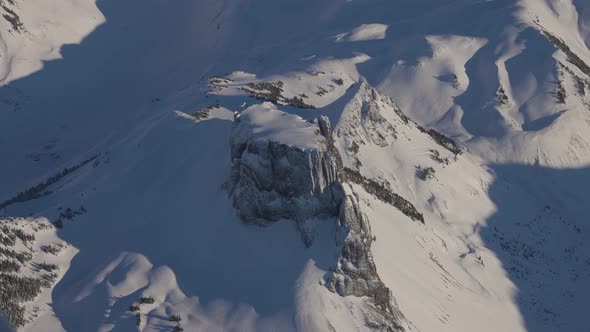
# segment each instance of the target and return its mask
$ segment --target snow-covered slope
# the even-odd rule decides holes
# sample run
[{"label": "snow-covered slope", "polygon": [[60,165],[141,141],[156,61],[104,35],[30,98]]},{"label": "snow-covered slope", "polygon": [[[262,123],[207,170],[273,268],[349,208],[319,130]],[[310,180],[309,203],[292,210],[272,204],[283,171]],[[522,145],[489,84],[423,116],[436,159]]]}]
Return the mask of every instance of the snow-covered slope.
[{"label": "snow-covered slope", "polygon": [[26,76],[42,69],[43,62],[61,58],[61,47],[66,44],[78,44],[99,25],[105,21],[102,14],[96,7],[95,2],[90,0],[62,1],[54,1],[50,3],[43,1],[33,1],[3,0],[0,4],[0,13],[3,18],[0,22],[0,82],[9,82]]},{"label": "snow-covered slope", "polygon": [[89,1],[0,1],[0,215],[0,311],[15,328],[24,331],[570,331],[584,331],[586,303],[590,293],[590,252],[586,212],[590,157],[590,4],[584,0],[427,0],[405,1],[326,0],[278,1],[273,0]]}]

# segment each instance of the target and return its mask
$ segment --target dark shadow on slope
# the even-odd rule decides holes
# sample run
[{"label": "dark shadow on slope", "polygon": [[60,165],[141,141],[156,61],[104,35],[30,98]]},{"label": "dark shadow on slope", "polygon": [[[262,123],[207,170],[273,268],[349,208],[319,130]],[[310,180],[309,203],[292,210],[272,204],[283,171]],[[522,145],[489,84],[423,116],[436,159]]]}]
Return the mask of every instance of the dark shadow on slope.
[{"label": "dark shadow on slope", "polygon": [[[126,140],[124,147],[111,151],[111,163],[85,167],[55,186],[54,193],[40,199],[9,207],[5,213],[14,216],[38,215],[53,219],[59,206],[84,205],[88,213],[65,225],[59,236],[80,250],[64,278],[53,291],[55,311],[67,331],[81,331],[81,321],[91,330],[96,330],[108,306],[103,288],[99,289],[87,302],[90,310],[83,315],[72,309],[86,304],[67,302],[73,289],[110,259],[123,251],[142,253],[156,266],[167,265],[175,272],[180,288],[189,296],[197,296],[204,306],[220,297],[235,304],[248,303],[263,316],[291,310],[293,306],[295,281],[310,258],[323,268],[333,265],[336,257],[333,235],[322,237],[329,249],[319,243],[310,250],[306,249],[292,222],[286,221],[265,229],[242,225],[221,186],[229,174],[229,135],[231,121],[210,120],[191,125],[184,119],[169,120],[154,136],[143,137],[144,132],[154,129],[148,125],[139,129],[137,135],[125,138],[126,133],[151,116],[170,107],[157,99],[171,95],[197,81],[211,69],[210,64],[216,62],[224,28],[218,28],[219,7],[223,7],[223,1],[213,0],[199,1],[181,0],[172,4],[160,1],[108,1],[97,3],[106,20],[79,45],[64,46],[62,50],[63,60],[47,62],[42,70],[0,88],[0,99],[11,99],[11,104],[0,103],[0,152],[5,158],[2,163],[0,198],[8,197],[43,180],[60,168],[72,164],[82,156]],[[60,157],[33,161],[25,159],[27,152],[41,150],[49,141],[54,143],[52,148]],[[332,235],[335,223],[328,222],[320,228]],[[209,6],[215,9],[210,18],[204,9]],[[125,306],[118,306],[112,310],[123,310]]]},{"label": "dark shadow on slope", "polygon": [[[522,52],[506,61],[506,69],[510,76],[509,78],[513,96],[524,96],[524,99],[514,101],[521,106],[518,111],[523,117],[522,129],[526,131],[536,131],[546,128],[564,112],[558,112],[551,114],[541,114],[537,105],[540,99],[534,98],[536,93],[531,93],[531,86],[538,86],[544,84],[551,76],[559,81],[558,62],[552,57],[556,50],[555,46],[544,36],[537,30],[533,28],[529,28],[519,34],[516,43],[523,43],[526,47]],[[554,103],[555,99],[553,91],[546,91],[547,103]],[[533,97],[533,103],[528,101]]]},{"label": "dark shadow on slope", "polygon": [[590,48],[590,4],[583,0],[573,0],[573,3],[577,10],[578,14],[578,23],[580,31],[583,37],[585,37],[585,43],[588,48]]},{"label": "dark shadow on slope", "polygon": [[[381,5],[368,6],[365,2],[345,3],[341,1],[289,1],[281,3],[272,0],[258,1],[245,1],[236,8],[234,1],[205,0],[199,1],[181,0],[173,4],[154,0],[143,1],[137,0],[122,1],[100,0],[97,5],[107,20],[78,45],[69,45],[62,47],[63,60],[46,62],[42,70],[0,88],[0,151],[5,158],[0,175],[0,200],[5,199],[24,187],[30,186],[56,169],[74,161],[89,150],[98,148],[113,135],[162,105],[152,102],[176,92],[202,78],[235,70],[245,70],[262,75],[293,70],[292,63],[299,63],[299,59],[309,53],[346,58],[353,56],[355,45],[336,45],[327,38],[366,23],[359,10],[375,16],[376,21],[400,20],[402,14],[393,6],[384,11]],[[403,5],[406,13],[417,16],[432,5],[427,1],[417,1]],[[231,52],[224,52],[226,45],[230,45]],[[327,30],[318,35],[318,28]],[[377,46],[375,54],[384,47]]]},{"label": "dark shadow on slope", "polygon": [[[512,24],[515,2],[504,1],[457,1],[437,7],[423,8],[423,13],[416,15],[417,21],[397,21],[387,20],[383,22],[392,22],[387,32],[386,42],[391,44],[387,46],[381,45],[362,49],[373,59],[358,66],[360,71],[372,85],[379,86],[390,74],[387,67],[393,65],[395,60],[402,60],[401,68],[419,67],[420,57],[432,57],[432,47],[426,40],[426,36],[460,36],[478,38],[492,36],[486,45],[479,49],[466,64],[465,68],[470,81],[466,91],[455,98],[455,104],[461,107],[464,113],[461,119],[462,126],[472,135],[494,137],[502,136],[507,126],[502,116],[495,108],[494,102],[499,85],[497,71],[495,63],[498,51],[497,45],[501,42],[504,26]],[[394,97],[397,91],[388,91]],[[486,22],[499,22],[491,26]],[[406,111],[412,114],[412,109]]]},{"label": "dark shadow on slope", "polygon": [[107,21],[99,26],[78,45],[66,45],[60,50],[64,59],[46,62],[42,70],[0,87],[0,152],[3,157],[0,198],[10,195],[36,177],[40,177],[95,147],[112,134],[154,109],[153,99],[173,93],[199,79],[208,69],[220,48],[218,37],[225,32],[216,30],[212,18],[224,1],[210,0],[197,1],[181,0],[172,5],[166,2],[151,0],[146,1],[134,0],[125,1],[99,0],[97,5]]},{"label": "dark shadow on slope", "polygon": [[522,129],[525,131],[538,131],[547,128],[557,120],[562,114],[566,112],[567,111],[562,111],[557,113],[540,118],[533,121],[527,122],[526,122],[522,125]]},{"label": "dark shadow on slope", "polygon": [[[64,224],[59,236],[80,250],[71,263],[70,269],[53,291],[54,311],[68,331],[95,330],[104,323],[130,324],[128,320],[118,318],[128,313],[129,297],[138,296],[137,292],[122,299],[113,307],[108,303],[107,282],[116,285],[123,279],[126,270],[117,271],[90,290],[90,295],[78,302],[74,300],[101,270],[122,252],[141,253],[156,267],[166,265],[175,273],[180,289],[188,296],[197,296],[204,309],[214,311],[218,301],[225,301],[229,315],[239,310],[239,304],[250,304],[262,318],[293,312],[296,282],[307,263],[312,259],[323,271],[335,265],[336,254],[335,237],[336,222],[332,220],[318,220],[318,237],[311,248],[306,248],[293,222],[286,220],[265,228],[245,225],[239,219],[222,186],[230,173],[229,138],[232,122],[212,118],[196,123],[170,114],[139,128],[152,127],[141,139],[136,133],[129,133],[130,137],[139,141],[126,141],[114,147],[108,163],[101,163],[93,169],[90,165],[55,186],[61,188],[40,199],[8,207],[10,215],[26,215],[31,212],[52,219],[58,206],[84,205],[88,212]],[[110,310],[108,319],[103,315]]]},{"label": "dark shadow on slope", "polygon": [[497,178],[490,188],[489,194],[497,207],[497,211],[479,231],[487,247],[492,250],[501,261],[508,275],[517,288],[515,300],[519,308],[528,331],[535,332],[582,331],[587,329],[587,304],[590,297],[590,227],[587,210],[590,205],[590,199],[587,194],[587,185],[590,181],[590,169],[559,170],[537,166],[509,165],[495,165],[494,168]]},{"label": "dark shadow on slope", "polygon": [[472,58],[469,59],[465,65],[466,74],[470,79],[470,83],[466,91],[462,94],[454,98],[455,103],[463,109],[464,113],[461,119],[462,126],[471,134],[476,136],[493,137],[501,137],[506,131],[506,127],[505,120],[496,108],[496,94],[499,89],[498,71],[495,61],[495,46],[493,42],[489,42],[477,51]]}]

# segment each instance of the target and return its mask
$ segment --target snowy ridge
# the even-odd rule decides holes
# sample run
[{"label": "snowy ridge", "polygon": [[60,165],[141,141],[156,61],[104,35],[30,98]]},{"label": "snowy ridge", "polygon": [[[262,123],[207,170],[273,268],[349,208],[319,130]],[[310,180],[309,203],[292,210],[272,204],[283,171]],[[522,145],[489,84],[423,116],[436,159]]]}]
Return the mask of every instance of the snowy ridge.
[{"label": "snowy ridge", "polygon": [[[590,161],[590,63],[588,7],[585,0],[406,1],[306,0],[291,4],[268,0],[198,0],[169,4],[152,0],[45,2],[0,1],[0,46],[0,203],[0,225],[34,234],[36,239],[0,245],[2,266],[16,276],[43,278],[49,268],[58,272],[33,295],[0,303],[0,309],[19,330],[28,331],[446,331],[583,331],[590,276],[586,183]],[[28,251],[33,257],[22,264],[15,256]],[[64,247],[57,255],[45,250],[55,243]],[[7,312],[6,303],[24,308]]]},{"label": "snowy ridge", "polygon": [[60,47],[65,44],[80,43],[93,29],[104,22],[104,18],[93,1],[87,0],[45,2],[37,1],[3,0],[0,4],[0,13],[3,17],[0,21],[0,82],[5,83],[24,77],[41,69],[43,65],[42,62],[61,58]]}]

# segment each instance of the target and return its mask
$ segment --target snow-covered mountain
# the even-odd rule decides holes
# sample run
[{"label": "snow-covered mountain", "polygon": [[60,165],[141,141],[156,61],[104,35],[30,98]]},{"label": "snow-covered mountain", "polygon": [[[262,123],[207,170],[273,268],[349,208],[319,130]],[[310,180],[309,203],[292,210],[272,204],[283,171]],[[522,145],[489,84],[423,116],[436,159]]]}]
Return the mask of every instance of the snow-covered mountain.
[{"label": "snow-covered mountain", "polygon": [[1,330],[48,331],[585,331],[590,284],[590,253],[586,187],[590,181],[590,3],[586,0],[182,0],[176,1],[0,0],[0,296]]}]

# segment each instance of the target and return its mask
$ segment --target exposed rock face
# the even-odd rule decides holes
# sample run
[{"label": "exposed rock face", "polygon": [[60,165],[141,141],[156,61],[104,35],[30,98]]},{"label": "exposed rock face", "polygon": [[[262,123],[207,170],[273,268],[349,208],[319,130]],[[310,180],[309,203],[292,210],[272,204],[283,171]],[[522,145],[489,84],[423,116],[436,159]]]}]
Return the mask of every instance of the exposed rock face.
[{"label": "exposed rock face", "polygon": [[356,199],[349,189],[345,188],[345,176],[340,155],[333,142],[330,124],[327,118],[321,117],[302,127],[315,126],[313,145],[287,144],[265,136],[257,135],[255,129],[248,133],[244,126],[257,127],[252,123],[255,116],[249,111],[236,118],[234,133],[231,140],[232,162],[232,173],[228,185],[233,198],[233,203],[243,221],[264,226],[282,219],[295,219],[305,243],[310,246],[313,240],[313,233],[309,231],[308,223],[319,218],[338,218],[339,226],[336,242],[340,255],[335,263],[334,270],[326,276],[328,289],[342,296],[368,297],[367,306],[367,325],[374,329],[386,331],[396,331],[403,330],[400,322],[403,317],[393,303],[391,293],[379,278],[370,250],[372,236],[369,223],[365,215],[361,212]]},{"label": "exposed rock face", "polygon": [[375,309],[368,325],[378,330],[393,331],[400,331],[404,330],[401,324],[403,316],[397,307],[391,293],[378,276],[370,249],[372,241],[372,236],[369,222],[366,216],[361,212],[356,198],[348,194],[342,201],[339,218],[340,228],[339,245],[342,249],[336,268],[330,275],[328,286],[330,290],[344,296],[369,297],[372,301]]},{"label": "exposed rock face", "polygon": [[[337,136],[344,136],[348,141],[363,145],[371,142],[380,147],[387,146],[397,139],[397,133],[395,127],[383,116],[382,111],[383,107],[388,107],[397,111],[399,110],[395,104],[390,98],[382,96],[372,87],[363,81],[358,88],[357,96],[347,106],[342,114],[345,120],[349,125],[344,128],[340,128],[337,132]],[[411,121],[399,111],[401,121]]]},{"label": "exposed rock face", "polygon": [[282,219],[295,219],[298,223],[306,244],[311,246],[312,236],[305,231],[305,221],[309,219],[327,217],[337,214],[340,192],[337,173],[333,160],[326,151],[316,150],[304,150],[276,142],[262,141],[255,141],[247,144],[242,144],[233,148],[233,164],[232,175],[235,185],[233,195],[233,202],[243,221],[264,226]]},{"label": "exposed rock face", "polygon": [[[371,298],[376,309],[372,318],[368,325],[379,330],[396,331],[404,330],[400,323],[403,316],[395,304],[391,293],[378,276],[371,252],[371,244],[373,240],[369,222],[365,214],[361,211],[355,196],[351,194],[341,185],[342,192],[338,217],[339,223],[339,233],[337,237],[337,244],[341,251],[335,271],[330,274],[328,286],[330,290],[335,292],[342,296],[348,296],[367,297]],[[347,179],[341,157],[334,143],[331,127],[329,121],[326,117],[321,117],[317,121],[321,132],[326,138],[328,149],[336,159],[337,169],[340,179]]]},{"label": "exposed rock face", "polygon": [[[335,150],[327,148],[325,138],[316,131],[318,145],[314,147],[305,147],[290,145],[249,134],[243,134],[244,128],[239,128],[250,124],[244,124],[239,117],[235,124],[234,133],[242,132],[242,134],[234,134],[231,139],[232,171],[230,182],[234,205],[244,222],[264,226],[282,219],[295,219],[307,246],[311,245],[313,234],[307,231],[306,222],[311,219],[337,216],[342,194],[342,190],[339,180],[339,168],[334,155]],[[308,123],[309,127],[317,125]]]},{"label": "exposed rock face", "polygon": [[346,174],[348,180],[361,186],[369,193],[373,195],[378,199],[395,207],[400,211],[413,220],[421,222],[423,224],[425,223],[424,218],[422,213],[418,212],[413,204],[399,195],[393,192],[389,187],[388,181],[383,184],[371,179],[366,178],[359,172],[349,168],[344,168],[344,174]]}]

